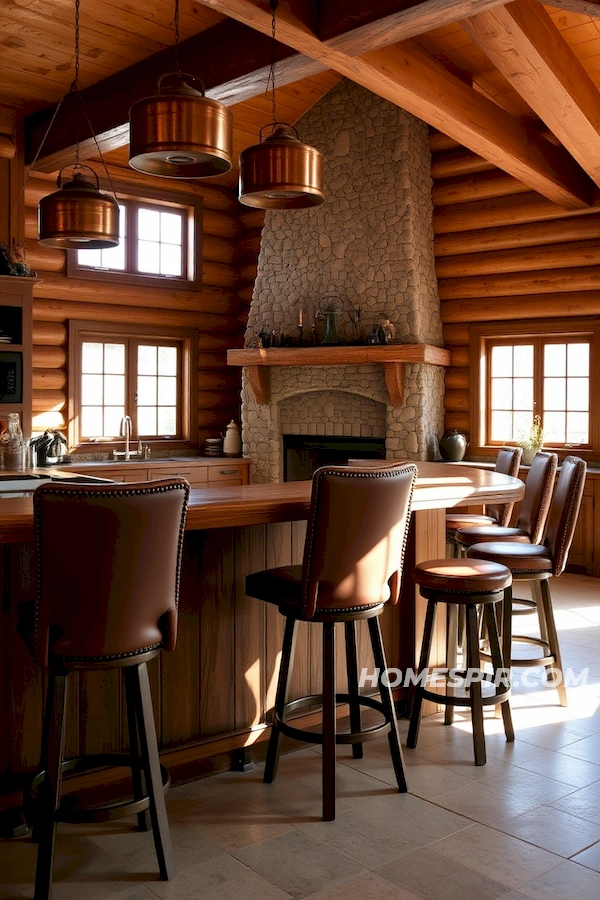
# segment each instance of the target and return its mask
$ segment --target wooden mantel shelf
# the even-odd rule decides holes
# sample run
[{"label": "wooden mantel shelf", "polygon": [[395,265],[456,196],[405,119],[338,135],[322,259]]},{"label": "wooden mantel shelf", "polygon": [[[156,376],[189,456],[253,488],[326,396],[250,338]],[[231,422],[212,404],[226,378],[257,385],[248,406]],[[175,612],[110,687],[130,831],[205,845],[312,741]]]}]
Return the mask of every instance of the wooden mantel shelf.
[{"label": "wooden mantel shelf", "polygon": [[404,363],[423,363],[447,367],[450,362],[449,350],[426,344],[395,344],[382,346],[356,346],[352,345],[261,349],[250,348],[229,350],[227,354],[227,365],[247,366],[250,383],[258,403],[262,405],[270,403],[270,366],[319,366],[383,364],[391,406],[400,407],[404,401]]}]

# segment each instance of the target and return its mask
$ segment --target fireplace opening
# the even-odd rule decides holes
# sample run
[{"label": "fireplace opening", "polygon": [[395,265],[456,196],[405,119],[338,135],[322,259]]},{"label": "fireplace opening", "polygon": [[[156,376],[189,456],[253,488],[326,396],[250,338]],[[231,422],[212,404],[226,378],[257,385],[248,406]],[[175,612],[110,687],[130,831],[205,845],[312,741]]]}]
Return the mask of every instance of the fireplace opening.
[{"label": "fireplace opening", "polygon": [[349,458],[376,459],[385,459],[385,438],[366,438],[335,436],[287,435],[283,434],[284,460],[284,481],[309,480],[316,469],[324,465],[346,465]]}]

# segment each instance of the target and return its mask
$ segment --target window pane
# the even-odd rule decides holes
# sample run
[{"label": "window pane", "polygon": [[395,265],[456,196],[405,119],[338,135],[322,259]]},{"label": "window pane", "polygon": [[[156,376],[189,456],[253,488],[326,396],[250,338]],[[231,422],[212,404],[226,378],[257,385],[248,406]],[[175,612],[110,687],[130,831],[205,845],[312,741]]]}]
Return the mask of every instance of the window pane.
[{"label": "window pane", "polygon": [[162,275],[181,276],[182,272],[182,265],[181,250],[180,246],[168,244],[160,244],[160,272]]},{"label": "window pane", "polygon": [[103,347],[102,343],[92,342],[82,342],[82,372],[87,373],[102,373],[103,369]]},{"label": "window pane", "polygon": [[138,425],[138,435],[149,436],[157,435],[156,418],[156,407],[138,407],[137,409]]},{"label": "window pane", "polygon": [[534,355],[532,345],[516,345],[514,348],[514,375],[517,377],[533,377]]},{"label": "window pane", "polygon": [[566,344],[547,344],[544,349],[544,371],[546,375],[558,376],[562,376],[566,375]]},{"label": "window pane", "polygon": [[567,415],[567,430],[566,439],[567,443],[578,444],[584,444],[589,442],[589,417],[587,413],[573,413],[569,412]]},{"label": "window pane", "polygon": [[512,415],[510,412],[498,411],[493,411],[491,417],[491,441],[502,441],[513,440],[512,427]]},{"label": "window pane", "polygon": [[177,374],[177,349],[174,347],[158,347],[158,373],[161,375],[169,375],[173,376]]},{"label": "window pane", "polygon": [[97,268],[101,267],[102,253],[100,249],[93,249],[89,250],[78,250],[77,262],[81,266]]},{"label": "window pane", "polygon": [[532,410],[526,411],[516,411],[513,415],[513,435],[514,439],[518,440],[526,438],[529,435],[532,423]]},{"label": "window pane", "polygon": [[154,241],[158,242],[160,239],[160,212],[144,208],[138,209],[138,236],[140,240],[147,241]]},{"label": "window pane", "polygon": [[93,437],[99,437],[103,436],[103,419],[101,407],[95,407],[83,406],[81,410],[81,436],[86,438]]},{"label": "window pane", "polygon": [[180,214],[166,213],[160,213],[161,223],[160,240],[165,243],[181,245],[182,239],[182,218]]},{"label": "window pane", "polygon": [[101,251],[102,256],[101,267],[121,271],[125,270],[125,239],[121,237],[119,245]]},{"label": "window pane", "polygon": [[512,387],[513,383],[510,378],[494,378],[492,381],[491,401],[493,409],[501,409],[508,410],[512,409],[513,402],[512,397]]},{"label": "window pane", "polygon": [[512,347],[508,346],[497,346],[492,348],[491,361],[491,376],[496,377],[504,376],[511,377],[513,370],[513,358]]},{"label": "window pane", "polygon": [[567,409],[575,411],[589,411],[589,378],[567,378]]},{"label": "window pane", "polygon": [[513,405],[515,409],[533,411],[533,378],[515,378],[514,383],[514,401]]},{"label": "window pane", "polygon": [[124,375],[106,375],[104,378],[104,402],[112,406],[124,406],[125,398],[125,380]]},{"label": "window pane", "polygon": [[546,444],[559,443],[564,443],[566,439],[566,414],[563,412],[547,412],[544,416],[544,435]]},{"label": "window pane", "polygon": [[124,414],[124,410],[123,406],[106,406],[104,409],[104,436],[109,437],[115,437],[119,435],[120,429],[120,423]]},{"label": "window pane", "polygon": [[158,403],[162,405],[176,405],[176,392],[177,382],[176,378],[162,376],[158,378]]},{"label": "window pane", "polygon": [[103,401],[103,379],[101,374],[82,374],[82,405],[101,405]]},{"label": "window pane", "polygon": [[158,407],[158,428],[157,433],[161,435],[172,435],[176,434],[176,408],[174,407]]},{"label": "window pane", "polygon": [[153,376],[139,376],[137,384],[138,391],[137,398],[138,405],[146,406],[155,405],[157,401],[157,379]]},{"label": "window pane", "polygon": [[125,374],[125,344],[107,343],[104,346],[104,369],[105,373],[116,374]]},{"label": "window pane", "polygon": [[138,271],[143,273],[156,274],[160,274],[160,244],[157,242],[153,242],[142,240],[138,240]]},{"label": "window pane", "polygon": [[138,373],[142,375],[155,375],[157,372],[157,347],[149,345],[138,345]]},{"label": "window pane", "polygon": [[570,343],[567,348],[567,374],[570,376],[589,376],[589,355],[590,347],[589,343]]},{"label": "window pane", "polygon": [[544,378],[544,410],[566,410],[566,379],[562,378]]}]

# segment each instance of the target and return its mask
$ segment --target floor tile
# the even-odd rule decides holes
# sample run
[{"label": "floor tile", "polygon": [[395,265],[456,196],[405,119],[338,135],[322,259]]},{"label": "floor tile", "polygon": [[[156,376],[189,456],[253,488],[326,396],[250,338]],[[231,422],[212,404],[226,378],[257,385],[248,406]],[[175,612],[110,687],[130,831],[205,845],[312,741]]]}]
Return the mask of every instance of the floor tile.
[{"label": "floor tile", "polygon": [[323,822],[316,824],[300,826],[300,830],[315,840],[342,853],[359,865],[373,870],[404,852],[409,852],[416,849],[418,845],[406,838],[393,834],[386,828],[348,812],[337,815],[335,822]]},{"label": "floor tile", "polygon": [[575,900],[597,900],[600,895],[600,874],[575,863],[567,861],[556,867],[549,872],[529,882],[519,888],[519,893],[505,895],[501,900],[519,900],[523,897],[533,900]]},{"label": "floor tile", "polygon": [[512,835],[565,858],[572,856],[600,839],[600,826],[575,817],[564,811],[548,806],[543,806],[498,825],[501,830]]},{"label": "floor tile", "polygon": [[378,869],[376,873],[426,900],[463,900],[467,897],[483,900],[496,900],[506,892],[506,886],[491,878],[437,852],[430,848],[403,856],[399,859]]},{"label": "floor tile", "polygon": [[225,859],[214,859],[187,870],[171,881],[153,883],[150,887],[154,895],[166,900],[242,900],[289,900],[291,895],[279,889],[266,879],[228,855]]},{"label": "floor tile", "polygon": [[600,872],[600,841],[572,857],[572,861],[578,863],[596,871],[596,872]]},{"label": "floor tile", "polygon": [[369,872],[354,877],[332,888],[326,889],[310,895],[309,900],[419,900],[419,896],[373,873]]}]

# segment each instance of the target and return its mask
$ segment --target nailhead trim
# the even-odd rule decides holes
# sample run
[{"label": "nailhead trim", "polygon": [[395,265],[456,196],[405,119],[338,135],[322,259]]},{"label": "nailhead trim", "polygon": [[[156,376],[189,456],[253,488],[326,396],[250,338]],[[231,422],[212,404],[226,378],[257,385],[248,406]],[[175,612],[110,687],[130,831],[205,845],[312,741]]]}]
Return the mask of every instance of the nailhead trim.
[{"label": "nailhead trim", "polygon": [[[34,628],[33,632],[34,646],[36,646],[39,630],[39,614],[42,586],[41,559],[41,534],[40,495],[55,495],[64,496],[68,494],[81,495],[88,497],[143,495],[165,493],[183,488],[185,494],[178,536],[177,555],[178,560],[175,583],[175,605],[178,610],[181,578],[181,563],[190,490],[190,484],[184,479],[179,480],[165,480],[164,483],[142,488],[122,487],[118,485],[106,485],[101,488],[91,488],[87,485],[42,485],[34,495],[34,511],[36,535],[37,567],[37,581],[34,611]],[[132,654],[122,656],[118,655],[80,658],[84,661],[124,658]],[[163,644],[161,642],[147,649],[153,649]]]}]

